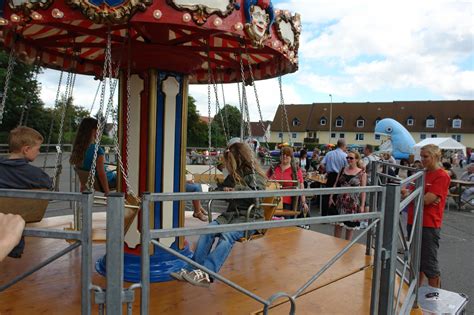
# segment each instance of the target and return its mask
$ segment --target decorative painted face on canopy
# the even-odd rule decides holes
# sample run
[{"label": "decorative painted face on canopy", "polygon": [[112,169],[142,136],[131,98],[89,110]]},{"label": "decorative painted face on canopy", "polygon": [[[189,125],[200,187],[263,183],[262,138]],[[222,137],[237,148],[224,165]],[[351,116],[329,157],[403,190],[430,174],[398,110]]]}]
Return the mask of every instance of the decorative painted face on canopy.
[{"label": "decorative painted face on canopy", "polygon": [[251,14],[252,18],[251,26],[252,30],[254,33],[258,38],[262,38],[265,34],[269,21],[269,16],[261,7],[257,6],[252,6],[250,10],[251,10]]},{"label": "decorative painted face on canopy", "polygon": [[249,36],[254,42],[256,45],[261,46],[263,42],[269,34],[271,25],[274,19],[274,14],[273,7],[270,0],[245,0],[245,9],[246,23],[245,28]]}]

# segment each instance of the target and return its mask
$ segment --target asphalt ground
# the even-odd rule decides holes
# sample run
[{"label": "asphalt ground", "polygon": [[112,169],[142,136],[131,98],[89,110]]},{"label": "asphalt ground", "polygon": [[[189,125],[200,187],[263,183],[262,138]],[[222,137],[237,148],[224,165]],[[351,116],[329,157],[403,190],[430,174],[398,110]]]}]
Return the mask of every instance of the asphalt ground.
[{"label": "asphalt ground", "polygon": [[[465,294],[473,300],[474,298],[474,211],[460,211],[456,209],[456,205],[453,200],[449,200],[450,204],[450,211],[445,210],[444,220],[441,235],[439,254],[439,260],[441,269],[442,285],[442,289]],[[60,191],[73,191],[78,188],[71,179],[71,175],[74,179],[74,172],[70,169],[68,161],[70,155],[66,154],[62,157],[63,168],[60,180]],[[67,202],[51,202],[45,215],[48,217],[68,214],[72,214],[71,205]],[[310,227],[311,230],[327,234],[332,236],[333,230],[333,226],[328,224],[323,225],[314,225]],[[46,171],[50,174],[53,174],[55,155],[50,153],[47,159],[47,166],[52,167]],[[33,164],[38,166],[42,166],[44,162],[44,154],[41,154]],[[474,303],[468,303],[466,310],[466,314],[474,314]],[[311,212],[312,216],[319,216],[319,210],[317,206],[311,206]],[[225,210],[225,203],[215,203],[217,212]],[[454,168],[454,170],[459,177],[465,169]],[[93,211],[105,211],[105,207],[95,207]],[[186,206],[187,210],[191,210],[191,204],[188,202]]]}]

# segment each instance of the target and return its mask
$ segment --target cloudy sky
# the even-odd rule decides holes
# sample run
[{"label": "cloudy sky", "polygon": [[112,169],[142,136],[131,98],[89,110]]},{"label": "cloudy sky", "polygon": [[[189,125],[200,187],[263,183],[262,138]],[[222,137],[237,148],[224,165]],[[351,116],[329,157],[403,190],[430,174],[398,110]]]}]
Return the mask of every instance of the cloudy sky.
[{"label": "cloudy sky", "polygon": [[[474,99],[474,1],[451,1],[429,0],[408,1],[360,0],[342,1],[306,0],[274,1],[274,7],[300,13],[303,25],[299,54],[299,71],[283,77],[283,92],[285,104],[296,104],[329,102],[331,93],[333,102],[361,102],[419,100]],[[256,82],[257,91],[264,119],[273,119],[276,108],[280,102],[277,79]],[[76,81],[74,96],[77,104],[92,105],[97,84],[89,77],[82,77]],[[53,104],[60,72],[48,71],[40,78],[43,83],[42,96],[46,104]],[[190,94],[197,100],[200,113],[207,116],[207,86],[190,86]],[[237,85],[225,84],[225,103],[238,106]],[[253,89],[248,90],[251,120],[259,120]]]}]

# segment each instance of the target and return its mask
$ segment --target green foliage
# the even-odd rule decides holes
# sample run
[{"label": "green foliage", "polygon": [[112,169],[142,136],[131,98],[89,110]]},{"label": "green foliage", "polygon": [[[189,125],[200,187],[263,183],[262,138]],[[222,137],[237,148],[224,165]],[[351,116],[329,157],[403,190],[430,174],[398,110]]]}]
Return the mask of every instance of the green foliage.
[{"label": "green foliage", "polygon": [[201,121],[199,113],[196,108],[196,100],[192,96],[188,96],[188,102],[187,125],[187,147],[208,147],[208,129],[207,124]]},{"label": "green foliage", "polygon": [[[84,108],[74,106],[72,99],[67,99],[63,96],[56,108],[45,108],[44,104],[40,98],[40,84],[35,78],[35,70],[33,65],[27,65],[21,62],[17,61],[13,69],[5,106],[3,122],[0,126],[0,143],[6,143],[6,138],[9,131],[19,125],[23,111],[23,125],[36,129],[41,133],[47,142],[51,129],[51,143],[57,143],[58,139],[61,113],[63,106],[67,103],[63,132],[64,134],[63,143],[70,143],[74,138],[75,132],[82,118],[88,116],[88,112]],[[9,57],[7,53],[0,51],[0,89],[3,89],[5,85],[6,71]]]},{"label": "green foliage", "polygon": [[107,136],[103,135],[101,139],[101,140],[100,144],[103,145],[113,145],[114,143],[113,139]]},{"label": "green foliage", "polygon": [[[242,120],[240,111],[237,107],[227,104],[215,115],[211,125],[212,127],[212,145],[215,147],[226,147],[227,140],[234,137],[240,137],[241,122]],[[224,125],[226,130],[225,134],[223,128],[222,120],[224,121]],[[225,138],[226,132],[228,139],[227,139]]]},{"label": "green foliage", "polygon": [[[5,107],[3,122],[0,126],[0,131],[8,131],[14,128],[19,124],[22,111],[24,108],[24,118],[32,128],[35,128],[43,134],[50,124],[44,122],[49,117],[42,111],[44,105],[39,96],[40,92],[39,84],[35,79],[35,70],[33,65],[27,65],[17,60],[14,65],[9,85]],[[0,51],[0,85],[2,92],[5,86],[5,82],[9,56],[6,52]]]}]

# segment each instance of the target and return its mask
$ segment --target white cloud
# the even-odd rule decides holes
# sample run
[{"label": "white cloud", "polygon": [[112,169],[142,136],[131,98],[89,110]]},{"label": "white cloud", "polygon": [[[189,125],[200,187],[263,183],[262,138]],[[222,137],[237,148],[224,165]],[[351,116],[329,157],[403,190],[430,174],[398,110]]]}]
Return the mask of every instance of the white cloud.
[{"label": "white cloud", "polygon": [[[77,75],[73,89],[74,105],[83,107],[87,110],[90,110],[93,104],[95,95],[99,84],[99,80],[94,80],[93,76]],[[60,78],[60,71],[46,69],[45,72],[41,76],[40,80],[41,84],[41,97],[46,106],[50,107],[54,106]],[[99,108],[101,91],[99,91],[94,104],[92,114],[95,114]],[[67,73],[64,71],[60,90],[60,94],[64,94],[66,87],[66,83]],[[107,85],[105,97],[105,107],[107,104],[109,91]],[[115,96],[115,103],[116,105],[117,96]]]},{"label": "white cloud", "polygon": [[[406,91],[411,91],[408,101],[416,92],[419,99],[430,97],[441,99],[473,99],[474,65],[466,66],[466,61],[474,58],[474,1],[404,0],[394,1],[366,0],[344,1],[312,0],[273,1],[274,7],[302,13],[303,31],[300,41],[300,71],[284,77],[284,99],[286,103],[310,103],[332,92],[336,99],[378,101],[370,96],[384,94],[388,98],[401,100]],[[263,119],[272,119],[280,100],[277,79],[256,82]],[[90,109],[98,83],[91,77],[78,76],[74,95],[75,103]],[[60,72],[50,70],[40,78],[43,82],[42,97],[46,104],[53,105]],[[199,112],[207,116],[207,86],[190,86],[190,95],[196,98]],[[225,84],[225,103],[239,106],[237,88],[235,84]],[[247,87],[248,101],[252,120],[259,119],[253,88]],[[214,91],[211,89],[212,103],[212,115],[214,115]],[[221,86],[219,85],[219,94],[221,99]]]},{"label": "white cloud", "polygon": [[[474,76],[473,66],[469,69],[462,69],[459,64],[474,54],[473,1],[351,1],[339,2],[294,0],[275,4],[279,7],[286,8],[302,13],[303,31],[300,48],[300,61],[302,71],[298,72],[298,84],[311,88],[314,92],[325,93],[336,91],[339,96],[352,97],[383,89],[424,89],[441,98],[474,98],[472,83]],[[328,69],[329,74],[320,74],[314,66],[315,63],[324,64]]]}]

